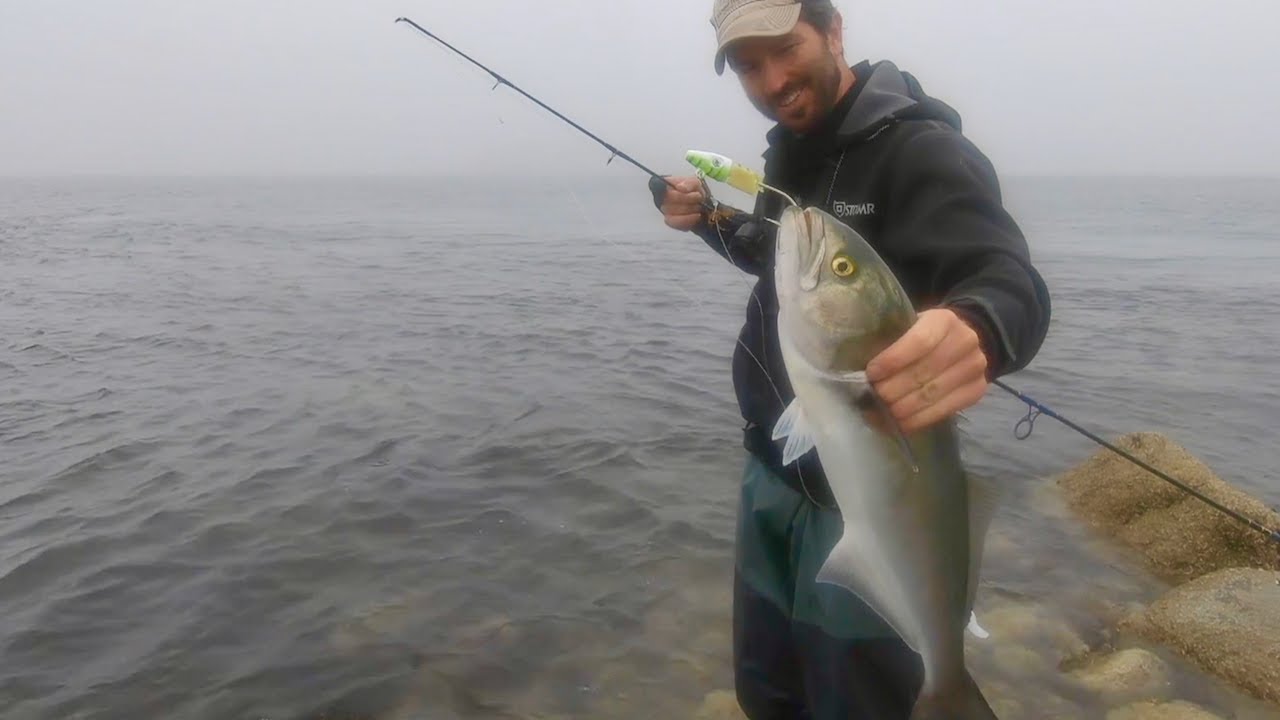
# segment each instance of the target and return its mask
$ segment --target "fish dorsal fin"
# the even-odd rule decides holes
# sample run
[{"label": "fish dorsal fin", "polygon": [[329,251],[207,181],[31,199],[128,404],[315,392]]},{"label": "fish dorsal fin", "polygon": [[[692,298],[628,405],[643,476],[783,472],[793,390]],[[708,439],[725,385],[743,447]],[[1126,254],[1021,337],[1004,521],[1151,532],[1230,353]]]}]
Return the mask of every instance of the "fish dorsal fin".
[{"label": "fish dorsal fin", "polygon": [[772,434],[772,439],[776,441],[783,438],[787,439],[783,452],[783,464],[787,466],[815,447],[815,441],[798,398],[791,401],[775,425]]}]

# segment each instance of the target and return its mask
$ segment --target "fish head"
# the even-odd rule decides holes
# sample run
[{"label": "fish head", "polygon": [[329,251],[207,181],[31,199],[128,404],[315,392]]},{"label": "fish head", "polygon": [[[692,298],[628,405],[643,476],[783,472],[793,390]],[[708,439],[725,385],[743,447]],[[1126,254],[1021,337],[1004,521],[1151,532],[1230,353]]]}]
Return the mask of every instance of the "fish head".
[{"label": "fish head", "polygon": [[779,305],[779,329],[808,364],[822,372],[847,372],[864,370],[867,363],[916,321],[913,306],[888,264],[862,236],[837,218],[819,208],[790,206],[780,216],[775,251],[775,281]]}]

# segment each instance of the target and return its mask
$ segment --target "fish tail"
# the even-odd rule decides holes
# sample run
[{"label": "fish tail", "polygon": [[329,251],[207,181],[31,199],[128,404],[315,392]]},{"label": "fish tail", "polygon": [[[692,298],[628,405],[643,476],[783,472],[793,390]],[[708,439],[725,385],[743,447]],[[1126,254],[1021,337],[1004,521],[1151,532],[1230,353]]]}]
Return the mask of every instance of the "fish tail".
[{"label": "fish tail", "polygon": [[966,670],[961,681],[956,687],[945,689],[941,692],[929,693],[924,692],[919,696],[908,720],[999,720],[970,674]]}]

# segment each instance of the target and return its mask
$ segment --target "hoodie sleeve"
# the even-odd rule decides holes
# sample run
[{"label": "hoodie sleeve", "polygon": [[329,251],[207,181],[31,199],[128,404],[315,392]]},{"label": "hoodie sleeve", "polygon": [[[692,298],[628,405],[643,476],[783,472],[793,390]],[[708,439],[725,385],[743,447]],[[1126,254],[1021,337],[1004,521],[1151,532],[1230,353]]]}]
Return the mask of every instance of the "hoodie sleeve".
[{"label": "hoodie sleeve", "polygon": [[[705,215],[700,222],[691,230],[719,255],[744,272],[759,276],[767,268],[771,236],[757,216],[716,201],[716,217]],[[665,186],[660,178],[650,178],[649,187],[655,206],[660,209]],[[758,197],[756,207],[757,213],[763,206],[763,200]]]},{"label": "hoodie sleeve", "polygon": [[972,142],[954,130],[928,128],[906,138],[889,173],[888,194],[889,215],[885,247],[913,278],[924,284],[914,292],[930,299],[934,305],[952,308],[977,329],[989,361],[988,377],[994,378],[1025,368],[1042,346],[1050,322],[1050,299],[1046,285],[1031,261],[1029,247],[1017,224],[1004,207],[994,167]]},{"label": "hoodie sleeve", "polygon": [[770,236],[763,224],[756,216],[725,206],[721,206],[723,213],[733,213],[716,223],[705,218],[692,230],[712,249],[742,271],[758,276],[762,274],[768,266],[768,255],[771,247]]}]

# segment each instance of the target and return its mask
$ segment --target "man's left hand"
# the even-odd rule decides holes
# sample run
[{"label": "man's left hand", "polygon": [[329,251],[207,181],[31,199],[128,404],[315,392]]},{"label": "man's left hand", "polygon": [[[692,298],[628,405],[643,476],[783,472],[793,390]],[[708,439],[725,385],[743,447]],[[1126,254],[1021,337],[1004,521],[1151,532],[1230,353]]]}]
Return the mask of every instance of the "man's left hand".
[{"label": "man's left hand", "polygon": [[988,361],[981,348],[978,333],[955,312],[944,307],[921,312],[915,325],[897,341],[874,358],[867,367],[867,379],[887,405],[904,433],[912,433],[926,428],[974,405],[984,396],[989,386],[986,376]]}]

